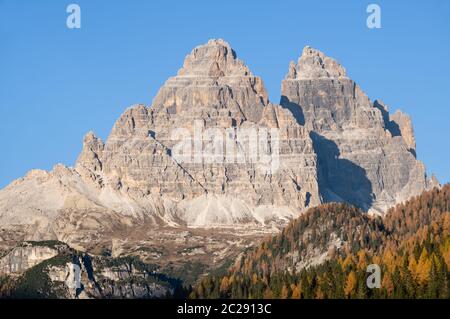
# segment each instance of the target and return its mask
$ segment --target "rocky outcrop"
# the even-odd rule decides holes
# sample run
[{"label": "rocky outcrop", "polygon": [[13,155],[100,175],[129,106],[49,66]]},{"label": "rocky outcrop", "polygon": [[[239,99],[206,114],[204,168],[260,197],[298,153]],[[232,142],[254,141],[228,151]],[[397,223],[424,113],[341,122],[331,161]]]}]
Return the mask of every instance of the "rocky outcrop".
[{"label": "rocky outcrop", "polygon": [[83,142],[83,146],[82,151],[77,160],[75,167],[76,171],[83,175],[85,173],[85,177],[89,177],[95,180],[96,178],[96,174],[102,170],[102,163],[100,159],[103,157],[104,143],[100,139],[96,137],[92,131],[85,135]]},{"label": "rocky outcrop", "polygon": [[46,246],[36,245],[30,242],[23,242],[21,246],[16,247],[9,252],[4,256],[0,258],[0,275],[13,275],[20,274],[24,272],[30,268],[36,265],[57,255],[59,250],[55,247],[50,247]]},{"label": "rocky outcrop", "polygon": [[156,267],[144,263],[133,257],[119,258],[92,256],[72,249],[62,242],[52,241],[45,242],[25,242],[14,248],[6,255],[0,258],[0,275],[3,279],[11,278],[13,283],[10,287],[10,294],[17,298],[63,298],[67,299],[108,298],[161,298],[174,294],[176,289],[181,289],[179,281],[158,273]]},{"label": "rocky outcrop", "polygon": [[410,117],[400,112],[390,115],[386,106],[379,101],[372,103],[356,83],[348,77],[345,70],[339,63],[313,48],[306,46],[297,64],[291,63],[288,73],[282,84],[282,97],[281,104],[295,115],[298,122],[310,129],[319,165],[319,189],[325,201],[344,201],[354,204],[363,209],[381,213],[391,206],[423,191],[427,186],[425,167],[415,156],[415,141]]}]

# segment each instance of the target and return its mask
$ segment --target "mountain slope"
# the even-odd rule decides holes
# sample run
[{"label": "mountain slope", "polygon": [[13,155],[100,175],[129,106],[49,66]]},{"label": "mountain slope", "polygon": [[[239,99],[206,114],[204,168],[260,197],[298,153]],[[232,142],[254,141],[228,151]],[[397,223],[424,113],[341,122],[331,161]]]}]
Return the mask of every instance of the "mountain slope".
[{"label": "mountain slope", "polygon": [[[190,296],[194,298],[226,297],[235,298],[267,297],[286,298],[368,298],[401,298],[408,297],[450,298],[450,185],[446,185],[440,190],[436,188],[391,209],[383,219],[379,217],[369,217],[357,209],[344,204],[328,204],[312,209],[291,223],[278,235],[266,240],[259,246],[243,254],[230,269],[226,275],[221,277],[207,277],[199,284]],[[369,264],[378,264],[382,272],[382,289],[368,289],[366,285],[366,269]]]}]

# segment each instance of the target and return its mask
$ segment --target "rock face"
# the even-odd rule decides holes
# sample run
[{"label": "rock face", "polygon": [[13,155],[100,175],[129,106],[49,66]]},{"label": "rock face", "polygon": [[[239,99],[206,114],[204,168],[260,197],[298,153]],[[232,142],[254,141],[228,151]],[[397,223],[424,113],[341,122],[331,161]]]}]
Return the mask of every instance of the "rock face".
[{"label": "rock face", "polygon": [[270,103],[262,80],[251,72],[224,40],[210,40],[207,44],[197,47],[186,57],[183,67],[161,87],[151,106],[135,105],[127,109],[116,122],[107,140],[103,142],[90,131],[85,137],[82,150],[73,169],[58,165],[50,172],[35,170],[0,191],[0,248],[4,249],[24,240],[61,240],[78,249],[99,252],[110,251],[119,256],[135,246],[135,253],[159,260],[172,260],[163,252],[169,245],[175,259],[193,255],[207,255],[211,262],[222,261],[233,252],[224,247],[221,238],[227,238],[229,247],[244,247],[269,232],[273,232],[309,207],[330,201],[344,201],[381,213],[390,206],[420,192],[432,184],[427,182],[423,164],[416,160],[414,136],[410,118],[402,113],[389,114],[386,106],[381,102],[372,103],[338,62],[307,46],[297,64],[291,63],[288,74],[283,82],[281,106]]},{"label": "rock face", "polygon": [[72,249],[65,244],[57,241],[35,242],[25,242],[14,248],[4,256],[0,258],[0,276],[8,276],[13,279],[11,295],[16,298],[77,298],[81,299],[92,298],[162,298],[168,295],[173,295],[175,290],[180,288],[178,281],[158,273],[156,266],[146,264],[135,258],[119,258],[92,256]]},{"label": "rock face", "polygon": [[319,189],[325,201],[346,201],[364,209],[382,213],[389,207],[421,192],[428,187],[424,165],[416,159],[414,135],[410,117],[398,111],[390,116],[387,107],[380,101],[372,103],[356,83],[347,77],[345,69],[334,60],[326,56],[322,52],[306,46],[297,64],[291,63],[288,74],[282,84],[282,105],[291,110],[299,122],[310,130],[319,162]]},{"label": "rock face", "polygon": [[19,274],[24,272],[30,268],[40,263],[57,255],[58,254],[58,250],[54,248],[45,246],[37,246],[30,243],[25,242],[20,246],[15,248],[11,251],[5,256],[0,259],[0,274],[4,275]]}]

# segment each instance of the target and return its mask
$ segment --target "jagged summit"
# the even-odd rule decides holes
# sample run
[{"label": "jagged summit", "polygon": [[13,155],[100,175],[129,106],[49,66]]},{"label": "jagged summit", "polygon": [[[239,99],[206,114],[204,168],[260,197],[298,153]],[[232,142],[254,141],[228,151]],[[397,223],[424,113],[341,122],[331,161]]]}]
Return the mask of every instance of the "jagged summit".
[{"label": "jagged summit", "polygon": [[247,120],[257,122],[261,119],[264,106],[268,104],[268,94],[261,78],[253,75],[245,64],[241,61],[228,43],[222,40],[209,40],[208,43],[197,47],[185,58],[184,64],[176,76],[169,78],[161,88],[153,101],[152,106],[156,113],[167,112],[172,115],[181,114],[186,111],[190,113],[195,112],[209,112],[213,109],[218,110],[222,109],[222,112],[230,111],[237,125]]},{"label": "jagged summit", "polygon": [[242,61],[238,59],[235,52],[227,42],[221,39],[212,39],[206,44],[195,47],[190,54],[185,59],[183,68],[178,71],[178,76],[205,76],[212,77],[235,76],[252,76],[252,75],[249,69]]},{"label": "jagged summit", "polygon": [[299,59],[297,65],[292,61],[289,67],[289,71],[285,79],[306,79],[329,78],[341,78],[347,76],[345,68],[334,59],[327,56],[322,52],[307,45],[303,50],[301,57]]},{"label": "jagged summit", "polygon": [[83,142],[83,146],[82,151],[77,160],[75,167],[79,172],[86,170],[96,171],[101,170],[102,166],[100,159],[104,148],[104,144],[102,140],[97,137],[93,131],[89,131],[84,137]]}]

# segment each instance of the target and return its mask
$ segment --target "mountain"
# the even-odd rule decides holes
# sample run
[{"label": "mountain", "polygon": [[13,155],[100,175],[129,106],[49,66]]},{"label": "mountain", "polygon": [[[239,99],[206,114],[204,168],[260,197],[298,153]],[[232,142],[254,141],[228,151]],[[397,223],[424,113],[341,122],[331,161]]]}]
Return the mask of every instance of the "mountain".
[{"label": "mountain", "polygon": [[305,47],[297,64],[292,62],[288,73],[282,83],[282,93],[281,105],[291,110],[301,124],[310,129],[314,147],[318,158],[318,180],[319,188],[325,202],[338,201],[350,203],[365,210],[382,213],[395,204],[404,201],[430,187],[434,186],[432,181],[427,181],[424,164],[416,159],[416,147],[412,125],[409,116],[399,111],[390,116],[387,106],[379,101],[371,102],[367,96],[355,82],[347,76],[346,70],[337,61],[310,47]]},{"label": "mountain", "polygon": [[92,131],[84,137],[82,150],[74,167],[56,165],[52,171],[33,170],[0,191],[0,250],[7,251],[24,241],[58,240],[77,250],[95,255],[137,256],[146,262],[176,271],[198,262],[203,267],[193,267],[191,275],[222,265],[236,256],[241,250],[253,245],[268,234],[273,234],[308,209],[322,203],[338,201],[352,204],[368,212],[382,214],[391,206],[436,185],[436,181],[427,179],[424,165],[416,159],[414,136],[410,118],[401,112],[390,115],[381,101],[372,103],[338,63],[317,50],[306,47],[297,64],[291,63],[288,74],[282,84],[281,104],[271,104],[262,80],[253,74],[224,40],[210,40],[207,44],[197,47],[186,57],[182,68],[161,87],[151,106],[135,105],[127,109],[115,123],[107,140],[102,142]]},{"label": "mountain", "polygon": [[[359,209],[347,204],[332,203],[309,209],[306,213],[290,223],[281,233],[264,241],[259,245],[243,253],[223,276],[208,276],[199,283],[191,294],[191,298],[372,298],[439,298],[448,299],[450,295],[450,185],[446,184],[442,189],[435,188],[389,210],[384,217],[370,217]],[[369,264],[377,264],[381,270],[381,288],[369,290],[366,284],[367,268]]]}]

